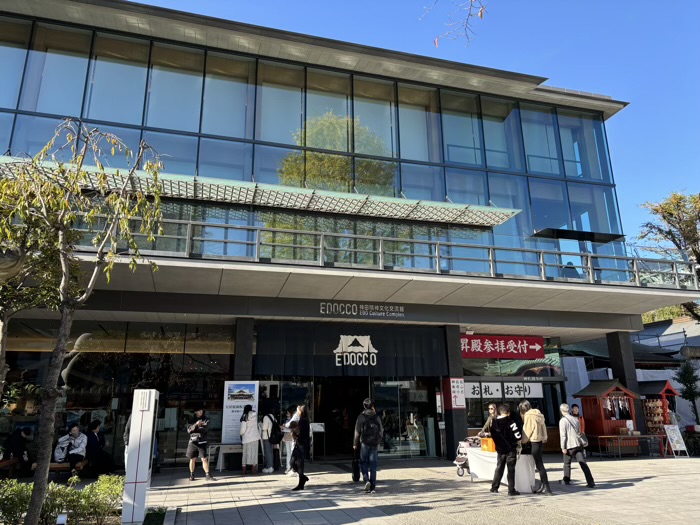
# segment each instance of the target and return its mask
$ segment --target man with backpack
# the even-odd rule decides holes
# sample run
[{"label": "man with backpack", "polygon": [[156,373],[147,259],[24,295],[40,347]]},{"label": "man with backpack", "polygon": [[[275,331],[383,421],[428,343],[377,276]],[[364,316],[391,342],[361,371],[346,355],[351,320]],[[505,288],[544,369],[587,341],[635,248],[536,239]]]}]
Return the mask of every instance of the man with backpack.
[{"label": "man with backpack", "polygon": [[381,420],[377,414],[372,400],[368,398],[363,401],[364,411],[358,416],[355,427],[353,447],[356,451],[360,447],[360,464],[364,482],[365,482],[364,491],[368,493],[375,493],[376,485],[376,472],[378,460],[378,447],[382,439],[383,431]]}]

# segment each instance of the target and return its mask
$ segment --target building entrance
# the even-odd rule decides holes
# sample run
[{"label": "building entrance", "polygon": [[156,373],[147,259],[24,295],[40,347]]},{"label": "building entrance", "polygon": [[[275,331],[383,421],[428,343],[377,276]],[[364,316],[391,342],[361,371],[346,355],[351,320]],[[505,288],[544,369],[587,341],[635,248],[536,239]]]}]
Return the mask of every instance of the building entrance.
[{"label": "building entrance", "polygon": [[[337,456],[351,456],[353,452],[352,444],[356,420],[363,409],[363,400],[370,396],[370,383],[368,378],[358,377],[325,377],[316,379],[315,392],[314,422],[325,424],[325,444],[327,449],[326,454]],[[322,452],[322,448],[317,448],[316,453]]]}]

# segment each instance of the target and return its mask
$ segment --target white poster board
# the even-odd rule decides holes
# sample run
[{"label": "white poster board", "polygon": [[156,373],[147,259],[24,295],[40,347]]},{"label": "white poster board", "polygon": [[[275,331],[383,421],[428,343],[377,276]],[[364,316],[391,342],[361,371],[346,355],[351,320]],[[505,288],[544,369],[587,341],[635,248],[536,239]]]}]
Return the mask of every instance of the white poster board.
[{"label": "white poster board", "polygon": [[256,413],[258,409],[259,385],[259,381],[226,381],[224,388],[224,397],[222,423],[222,443],[227,444],[241,444],[240,429],[240,419],[246,405],[252,405]]},{"label": "white poster board", "polygon": [[664,429],[668,439],[668,444],[670,447],[674,456],[674,457],[678,456],[683,452],[685,452],[686,456],[689,456],[688,452],[678,425],[664,425]]}]

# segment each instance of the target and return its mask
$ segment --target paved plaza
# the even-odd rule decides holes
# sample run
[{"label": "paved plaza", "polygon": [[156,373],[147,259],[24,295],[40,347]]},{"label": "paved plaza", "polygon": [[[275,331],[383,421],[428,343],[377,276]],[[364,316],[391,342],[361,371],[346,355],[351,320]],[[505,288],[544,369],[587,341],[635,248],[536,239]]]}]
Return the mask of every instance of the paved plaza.
[{"label": "paved plaza", "polygon": [[420,524],[539,524],[691,524],[700,521],[700,458],[687,458],[604,460],[594,459],[589,462],[598,486],[590,490],[582,483],[583,475],[577,467],[572,473],[573,486],[561,486],[562,469],[558,456],[552,455],[545,458],[555,497],[527,494],[516,497],[508,497],[504,486],[498,494],[489,493],[490,483],[470,481],[469,477],[459,478],[453,464],[439,460],[385,460],[380,466],[376,495],[363,494],[361,485],[350,482],[349,464],[316,462],[307,470],[310,480],[305,491],[292,492],[296,479],[280,474],[243,476],[232,471],[215,475],[218,481],[207,483],[201,476],[194,482],[187,481],[187,472],[182,469],[167,470],[154,477],[148,500],[149,506],[178,507],[175,525],[309,525],[358,523],[377,525]]}]

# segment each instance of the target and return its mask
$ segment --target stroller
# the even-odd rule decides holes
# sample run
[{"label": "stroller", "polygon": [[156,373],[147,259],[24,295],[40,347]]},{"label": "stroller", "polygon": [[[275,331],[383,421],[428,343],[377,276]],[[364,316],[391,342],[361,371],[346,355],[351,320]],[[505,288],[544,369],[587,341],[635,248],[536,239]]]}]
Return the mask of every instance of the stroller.
[{"label": "stroller", "polygon": [[459,442],[456,453],[456,457],[453,463],[457,466],[457,475],[461,477],[464,476],[465,471],[470,474],[467,452],[468,448],[476,447],[480,447],[480,437],[472,437]]}]

